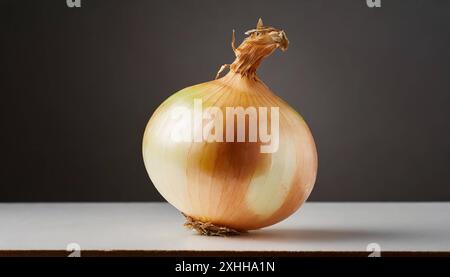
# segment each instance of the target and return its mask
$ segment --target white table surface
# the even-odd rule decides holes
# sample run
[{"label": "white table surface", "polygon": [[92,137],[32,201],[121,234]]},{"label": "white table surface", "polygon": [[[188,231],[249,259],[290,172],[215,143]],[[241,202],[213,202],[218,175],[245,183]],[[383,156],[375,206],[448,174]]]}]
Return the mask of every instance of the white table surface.
[{"label": "white table surface", "polygon": [[324,251],[366,251],[367,244],[376,243],[381,247],[381,251],[401,251],[450,252],[450,203],[307,203],[296,213],[283,222],[267,228],[236,237],[208,237],[200,236],[183,227],[184,219],[177,210],[168,204],[156,203],[50,203],[19,204],[0,204],[0,251],[11,250],[66,250],[67,244],[76,243],[84,250],[100,250],[187,251],[291,251],[295,252]]}]

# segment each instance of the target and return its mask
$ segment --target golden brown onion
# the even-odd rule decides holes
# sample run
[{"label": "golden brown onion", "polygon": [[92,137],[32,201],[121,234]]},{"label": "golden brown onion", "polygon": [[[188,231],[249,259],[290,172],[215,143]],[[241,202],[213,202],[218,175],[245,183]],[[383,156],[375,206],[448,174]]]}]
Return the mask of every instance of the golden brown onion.
[{"label": "golden brown onion", "polygon": [[[300,115],[285,102],[274,94],[256,75],[256,70],[262,60],[278,48],[284,51],[288,46],[288,40],[284,31],[271,27],[263,26],[261,19],[255,29],[247,32],[248,36],[238,48],[234,48],[234,32],[232,46],[236,56],[235,61],[230,65],[224,65],[219,72],[226,68],[231,69],[224,77],[186,88],[172,95],[156,110],[147,125],[143,140],[143,155],[146,168],[154,185],[166,200],[187,216],[190,226],[205,234],[230,234],[235,230],[240,231],[256,229],[274,224],[293,214],[308,197],[315,182],[317,167],[317,155],[314,141],[308,126]],[[245,116],[245,142],[237,142],[239,117],[234,117],[232,122],[233,130],[227,130],[227,111],[229,107],[255,108],[256,112],[267,110],[266,117],[261,113],[257,113],[257,134],[263,133],[262,125],[273,132],[270,142],[259,137],[254,141],[250,141],[251,112]],[[228,132],[233,132],[234,142],[226,142]],[[178,138],[174,140],[174,130],[184,130]],[[203,112],[199,122],[197,117],[200,105]],[[271,117],[277,113],[274,107],[278,109],[278,121]],[[217,107],[215,113],[207,108]],[[188,136],[191,140],[179,140]],[[278,133],[278,143],[275,142]]]}]

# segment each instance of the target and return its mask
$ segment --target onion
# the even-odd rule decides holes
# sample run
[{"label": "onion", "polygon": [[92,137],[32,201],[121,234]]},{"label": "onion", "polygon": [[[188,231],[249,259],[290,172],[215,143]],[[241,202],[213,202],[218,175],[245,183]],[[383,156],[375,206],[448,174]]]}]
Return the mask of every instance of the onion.
[{"label": "onion", "polygon": [[[237,49],[234,45],[235,40],[233,31],[232,47],[237,59],[230,65],[223,65],[217,76],[228,67],[229,71],[224,77],[183,89],[169,97],[153,114],[146,127],[143,140],[143,156],[146,169],[154,185],[164,198],[187,217],[186,225],[206,235],[227,235],[257,229],[277,223],[295,212],[308,197],[314,185],[317,169],[317,155],[314,140],[306,123],[296,111],[273,93],[256,75],[256,70],[262,60],[278,48],[285,52],[289,44],[285,31],[263,25],[261,18],[255,29],[246,32],[247,37]],[[243,118],[228,111],[231,107],[244,112]]]}]

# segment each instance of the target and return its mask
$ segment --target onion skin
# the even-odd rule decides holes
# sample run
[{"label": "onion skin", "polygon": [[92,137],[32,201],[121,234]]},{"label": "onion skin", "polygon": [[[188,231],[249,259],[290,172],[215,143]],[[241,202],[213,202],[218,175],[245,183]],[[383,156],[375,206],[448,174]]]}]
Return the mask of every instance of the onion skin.
[{"label": "onion skin", "polygon": [[[146,169],[154,185],[164,198],[181,212],[197,220],[242,231],[258,229],[277,223],[295,212],[308,197],[314,185],[317,171],[317,153],[313,137],[307,125],[301,116],[285,102],[274,94],[256,75],[256,70],[247,74],[234,70],[232,65],[230,72],[222,78],[186,88],[172,95],[155,111],[145,129],[143,140],[143,156]],[[202,99],[203,109],[214,106],[224,111],[226,107],[279,107],[279,149],[273,153],[260,153],[261,142],[176,142],[171,139],[171,131],[178,122],[171,117],[171,111],[176,107],[184,106],[191,110],[195,99]]]}]

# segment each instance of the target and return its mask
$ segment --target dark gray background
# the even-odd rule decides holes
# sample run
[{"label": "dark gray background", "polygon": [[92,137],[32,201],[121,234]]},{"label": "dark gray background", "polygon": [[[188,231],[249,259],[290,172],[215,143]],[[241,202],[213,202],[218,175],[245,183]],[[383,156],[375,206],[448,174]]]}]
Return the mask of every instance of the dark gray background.
[{"label": "dark gray background", "polygon": [[245,31],[253,27],[260,15],[266,24],[284,28],[291,42],[290,49],[285,53],[276,53],[264,62],[259,71],[261,77],[273,90],[298,110],[308,122],[316,139],[319,155],[319,170],[317,183],[310,200],[326,201],[450,201],[450,1],[403,1],[383,0],[380,9],[369,9],[363,0],[329,1],[112,1],[82,0],[82,8],[67,8],[64,0],[44,1],[2,0],[0,6],[1,140],[0,201],[136,201],[163,200],[148,180],[141,157],[141,138],[147,121],[157,106],[172,93],[185,87],[212,79],[220,65],[234,60],[230,45],[231,29],[236,28],[240,42]]}]

